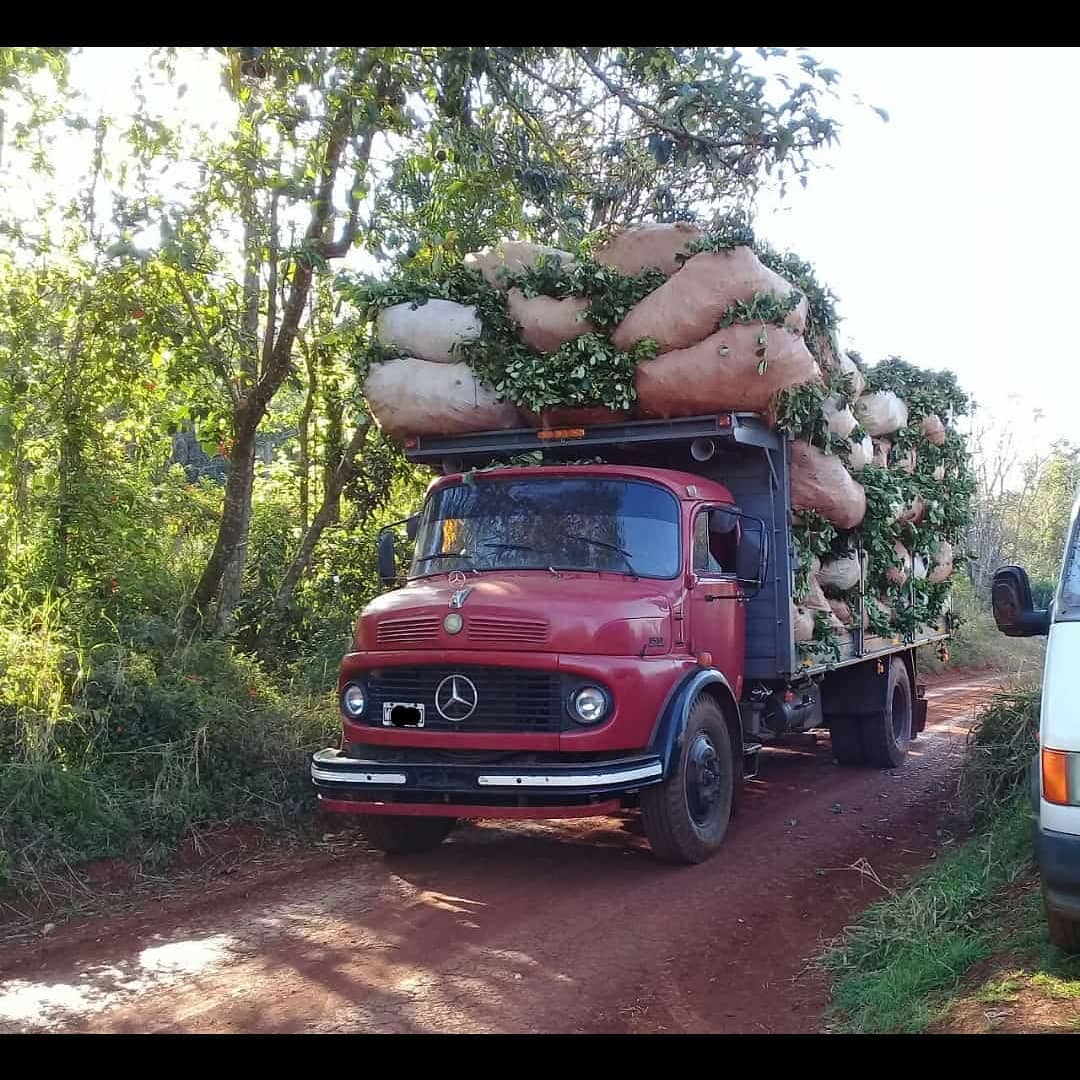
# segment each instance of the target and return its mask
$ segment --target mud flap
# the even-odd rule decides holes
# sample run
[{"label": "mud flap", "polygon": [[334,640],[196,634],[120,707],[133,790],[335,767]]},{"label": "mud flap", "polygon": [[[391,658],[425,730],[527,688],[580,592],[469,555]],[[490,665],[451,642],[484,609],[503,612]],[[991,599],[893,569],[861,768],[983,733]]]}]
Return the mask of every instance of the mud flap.
[{"label": "mud flap", "polygon": [[912,719],[912,739],[916,738],[925,728],[927,720],[928,703],[925,698],[926,690],[925,685],[918,684],[915,689],[914,713]]}]

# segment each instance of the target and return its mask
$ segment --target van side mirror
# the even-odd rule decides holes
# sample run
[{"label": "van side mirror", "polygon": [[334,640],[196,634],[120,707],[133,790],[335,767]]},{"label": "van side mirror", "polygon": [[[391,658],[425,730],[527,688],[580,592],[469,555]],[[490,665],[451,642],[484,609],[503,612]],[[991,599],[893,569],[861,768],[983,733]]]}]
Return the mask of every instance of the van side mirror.
[{"label": "van side mirror", "polygon": [[736,577],[746,596],[756,595],[764,586],[767,577],[768,555],[768,540],[764,522],[759,519],[741,516],[741,533],[736,554]]},{"label": "van side mirror", "polygon": [[395,538],[391,528],[385,528],[378,534],[377,549],[377,562],[380,581],[384,587],[391,587],[397,583],[397,558]]},{"label": "van side mirror", "polygon": [[998,569],[994,576],[992,590],[993,614],[999,631],[1008,636],[1021,637],[1044,635],[1050,631],[1050,610],[1034,608],[1030,581],[1026,571],[1021,566],[1007,566]]}]

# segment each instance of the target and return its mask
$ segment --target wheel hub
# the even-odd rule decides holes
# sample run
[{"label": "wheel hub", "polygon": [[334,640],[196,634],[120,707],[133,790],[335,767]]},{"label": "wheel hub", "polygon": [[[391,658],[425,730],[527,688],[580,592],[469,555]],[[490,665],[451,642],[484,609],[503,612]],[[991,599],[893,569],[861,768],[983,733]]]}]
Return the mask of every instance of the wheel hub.
[{"label": "wheel hub", "polygon": [[687,800],[691,816],[697,824],[704,825],[719,810],[721,795],[721,773],[716,749],[710,737],[705,732],[699,732],[691,745],[687,761],[686,778]]}]

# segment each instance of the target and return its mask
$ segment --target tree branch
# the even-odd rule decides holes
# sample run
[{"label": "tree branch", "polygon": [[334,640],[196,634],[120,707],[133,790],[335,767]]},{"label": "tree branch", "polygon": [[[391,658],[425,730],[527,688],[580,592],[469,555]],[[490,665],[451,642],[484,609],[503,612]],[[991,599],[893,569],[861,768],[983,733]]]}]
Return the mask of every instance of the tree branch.
[{"label": "tree branch", "polygon": [[193,298],[178,269],[176,275],[179,288],[195,329],[206,350],[209,362],[222,381],[231,402],[235,407],[238,397],[229,369],[216,345],[211,341],[199,315]]}]

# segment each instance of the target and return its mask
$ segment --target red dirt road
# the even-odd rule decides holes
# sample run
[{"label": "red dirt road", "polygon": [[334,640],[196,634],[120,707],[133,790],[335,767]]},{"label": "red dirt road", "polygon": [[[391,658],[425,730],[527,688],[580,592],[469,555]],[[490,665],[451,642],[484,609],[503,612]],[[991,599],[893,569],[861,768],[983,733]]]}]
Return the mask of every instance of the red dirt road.
[{"label": "red dirt road", "polygon": [[831,762],[828,738],[766,753],[721,854],[701,866],[671,869],[652,860],[634,817],[463,826],[436,852],[389,861],[358,848],[353,858],[313,864],[306,873],[178,914],[163,903],[129,916],[83,925],[81,939],[65,942],[63,928],[44,944],[6,948],[0,955],[0,1032],[39,1031],[157,1032],[806,1032],[819,1030],[828,996],[823,980],[806,962],[860,910],[883,894],[870,872],[889,885],[938,850],[974,705],[985,699],[996,677],[929,679],[930,723],[898,773],[842,769]]}]

